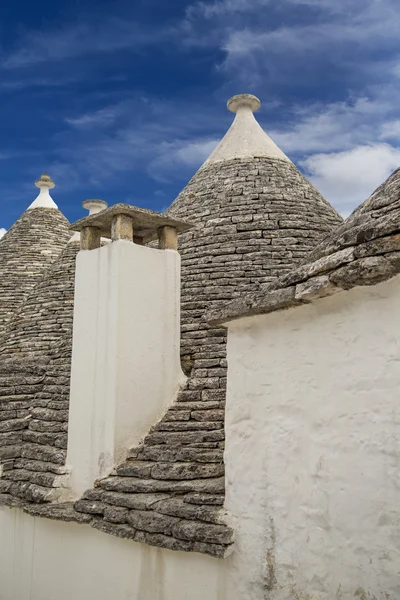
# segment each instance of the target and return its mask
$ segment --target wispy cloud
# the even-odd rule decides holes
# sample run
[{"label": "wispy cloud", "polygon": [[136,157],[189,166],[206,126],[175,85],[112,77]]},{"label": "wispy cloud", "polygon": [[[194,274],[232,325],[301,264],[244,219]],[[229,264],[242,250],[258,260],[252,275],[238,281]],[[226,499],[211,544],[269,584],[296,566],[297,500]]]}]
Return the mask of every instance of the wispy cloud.
[{"label": "wispy cloud", "polygon": [[377,144],[369,146],[358,146],[348,151],[333,153],[316,154],[306,159],[301,163],[315,185],[328,200],[346,217],[359,204],[365,200],[400,164],[400,148],[394,148],[387,144]]},{"label": "wispy cloud", "polygon": [[362,97],[355,100],[350,98],[345,102],[338,102],[324,105],[320,103],[314,103],[308,106],[295,106],[289,109],[285,127],[269,131],[274,140],[288,153],[293,153],[301,155],[322,151],[326,152],[348,149],[360,144],[373,143],[380,139],[384,139],[384,133],[388,136],[389,131],[394,129],[393,125],[386,124],[384,119],[390,119],[395,107],[386,99],[386,92],[375,98]]},{"label": "wispy cloud", "polygon": [[396,168],[400,165],[400,148],[396,144],[400,139],[400,119],[391,120],[393,113],[398,109],[390,102],[391,96],[388,89],[382,89],[379,96],[373,99],[363,98],[353,101],[333,103],[323,106],[314,104],[309,107],[294,108],[292,113],[285,127],[270,132],[273,139],[291,156],[296,159],[307,175],[326,198],[345,216],[370,195],[375,188]]},{"label": "wispy cloud", "polygon": [[167,38],[170,34],[169,30],[155,32],[140,26],[137,22],[127,19],[112,17],[95,22],[91,19],[86,22],[79,22],[71,23],[61,28],[44,30],[28,31],[20,37],[15,47],[8,55],[4,56],[0,64],[5,69],[16,69],[41,63],[58,61],[76,58],[83,56],[104,54],[129,49],[140,49],[146,46],[159,43],[163,37]]},{"label": "wispy cloud", "polygon": [[[55,139],[55,152],[57,157],[51,169],[57,176],[62,185],[71,189],[90,181],[91,185],[101,187],[109,178],[136,173],[146,173],[156,181],[165,183],[180,179],[189,178],[206,159],[220,140],[214,133],[219,130],[221,137],[224,132],[224,126],[217,114],[205,111],[201,104],[193,104],[188,108],[185,103],[164,101],[159,103],[153,99],[139,96],[130,100],[107,106],[99,110],[79,115],[71,115],[66,120],[71,129]],[[230,115],[226,113],[227,125],[231,119]]]},{"label": "wispy cloud", "polygon": [[[90,184],[99,188],[124,178],[130,183],[145,175],[158,182],[183,181],[191,176],[212,151],[230,123],[230,115],[224,112],[223,103],[231,94],[250,91],[262,97],[263,107],[259,114],[260,122],[287,154],[301,166],[328,198],[344,212],[348,212],[369,194],[399,161],[400,131],[400,45],[399,40],[400,16],[395,0],[216,0],[202,0],[176,11],[170,20],[140,22],[131,15],[84,17],[66,24],[22,33],[12,48],[0,56],[0,90],[7,92],[33,86],[52,87],[82,81],[94,88],[83,101],[81,91],[71,95],[63,112],[55,110],[49,116],[59,127],[45,142],[51,147],[51,157],[46,164],[60,187],[71,190]],[[131,77],[122,92],[116,92],[112,99],[95,95],[97,76],[104,84],[102,66],[106,62],[109,77],[129,72],[146,53],[161,54],[166,49],[180,62],[198,67],[198,57],[207,65],[207,75],[191,84],[172,77],[170,87],[163,82],[158,89],[152,73],[163,65],[162,58],[150,68],[150,83],[143,77],[144,87]]]},{"label": "wispy cloud", "polygon": [[4,236],[7,231],[5,228],[0,228],[0,239]]},{"label": "wispy cloud", "polygon": [[124,104],[119,104],[103,108],[99,110],[86,113],[76,117],[70,117],[65,119],[68,124],[79,129],[89,129],[94,126],[99,127],[104,127],[112,125],[118,117],[124,114]]}]

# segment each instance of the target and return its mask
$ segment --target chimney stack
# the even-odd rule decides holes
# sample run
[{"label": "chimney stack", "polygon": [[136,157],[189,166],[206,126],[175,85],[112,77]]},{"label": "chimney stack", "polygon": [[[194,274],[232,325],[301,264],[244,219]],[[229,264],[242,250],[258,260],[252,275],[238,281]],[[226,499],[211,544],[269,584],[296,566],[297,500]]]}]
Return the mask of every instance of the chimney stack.
[{"label": "chimney stack", "polygon": [[[161,214],[123,204],[118,204],[77,221],[70,229],[81,233],[81,250],[77,256],[76,273],[70,407],[69,415],[67,463],[71,470],[71,490],[76,497],[91,487],[96,479],[107,476],[118,463],[124,459],[129,448],[139,443],[151,426],[157,422],[174,399],[184,377],[180,367],[180,256],[177,250],[177,233],[191,229],[188,224],[168,218]],[[143,245],[159,237],[159,249]],[[103,236],[111,239],[111,243],[100,247],[100,241]]]}]

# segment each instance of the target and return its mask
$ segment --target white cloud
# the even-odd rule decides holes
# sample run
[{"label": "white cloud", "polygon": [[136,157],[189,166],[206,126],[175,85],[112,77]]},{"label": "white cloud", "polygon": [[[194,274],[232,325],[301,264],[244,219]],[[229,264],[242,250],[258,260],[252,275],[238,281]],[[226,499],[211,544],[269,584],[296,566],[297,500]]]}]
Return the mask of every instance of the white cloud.
[{"label": "white cloud", "polygon": [[0,228],[0,239],[4,236],[7,231],[5,228]]},{"label": "white cloud", "polygon": [[279,146],[287,153],[294,153],[305,154],[317,152],[325,152],[349,149],[357,145],[373,143],[377,140],[382,138],[382,122],[392,110],[391,105],[383,98],[379,97],[374,99],[364,98],[324,105],[314,104],[305,108],[299,107],[293,107],[291,117],[287,121],[285,129],[269,130],[270,135]]},{"label": "white cloud", "polygon": [[89,113],[84,114],[74,118],[67,118],[65,119],[68,124],[78,128],[82,128],[82,129],[100,126],[106,126],[111,125],[122,112],[122,104],[120,105],[112,106]]},{"label": "white cloud", "polygon": [[363,201],[367,199],[376,188],[400,165],[400,148],[394,148],[387,144],[377,144],[369,146],[358,146],[348,151],[333,153],[316,154],[302,161],[301,165],[313,183],[326,199],[331,202],[342,215],[346,216]]},{"label": "white cloud", "polygon": [[195,172],[209,156],[218,144],[219,140],[213,139],[203,139],[199,139],[190,141],[184,140],[178,140],[172,143],[161,144],[158,155],[149,163],[148,171],[155,180],[166,181],[176,178],[177,174],[181,177],[186,174]]},{"label": "white cloud", "polygon": [[386,122],[382,125],[381,134],[381,139],[385,140],[389,139],[390,140],[396,140],[400,141],[400,118],[395,120]]}]

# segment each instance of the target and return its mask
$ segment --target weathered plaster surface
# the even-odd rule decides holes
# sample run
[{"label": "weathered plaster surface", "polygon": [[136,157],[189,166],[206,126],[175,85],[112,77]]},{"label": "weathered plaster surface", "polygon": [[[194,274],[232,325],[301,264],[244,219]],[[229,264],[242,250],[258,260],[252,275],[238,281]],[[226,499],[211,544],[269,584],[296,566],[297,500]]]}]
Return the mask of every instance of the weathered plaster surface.
[{"label": "weathered plaster surface", "polygon": [[121,600],[232,600],[226,589],[226,574],[230,559],[221,561],[196,553],[175,552],[156,548],[107,535],[88,526],[31,517],[18,509],[0,508],[0,599],[6,600]]},{"label": "weathered plaster surface", "polygon": [[97,250],[80,252],[77,258],[75,290],[74,324],[67,462],[71,467],[71,487],[78,496],[92,486],[95,479],[108,475],[114,466],[125,459],[129,447],[139,442],[174,399],[184,377],[180,367],[179,350],[179,320],[180,258],[177,252],[156,250],[124,241],[116,241]]},{"label": "weathered plaster surface", "polygon": [[228,337],[228,385],[226,419],[226,505],[237,517],[236,549],[231,577],[241,598],[260,600],[400,599],[400,417],[399,413],[400,357],[399,311],[400,277],[372,287],[358,288],[287,311],[238,320],[230,325]]}]

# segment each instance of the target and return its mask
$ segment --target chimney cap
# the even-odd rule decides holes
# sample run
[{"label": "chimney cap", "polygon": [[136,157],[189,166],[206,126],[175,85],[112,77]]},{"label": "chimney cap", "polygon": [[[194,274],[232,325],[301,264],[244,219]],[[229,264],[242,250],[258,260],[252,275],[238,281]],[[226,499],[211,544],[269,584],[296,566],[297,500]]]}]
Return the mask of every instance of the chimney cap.
[{"label": "chimney cap", "polygon": [[194,225],[186,221],[172,219],[164,214],[126,204],[120,203],[108,208],[97,214],[92,214],[77,221],[70,226],[70,230],[80,232],[87,227],[92,227],[98,229],[101,237],[111,238],[111,231],[113,218],[119,215],[124,215],[132,219],[134,235],[141,238],[147,243],[158,238],[158,229],[167,226],[175,228],[179,234],[191,229]]},{"label": "chimney cap", "polygon": [[260,100],[256,96],[249,94],[240,94],[232,97],[228,100],[227,104],[228,110],[236,114],[240,108],[248,108],[254,113],[260,108],[261,104]]}]

